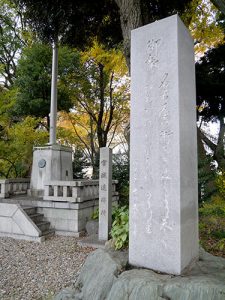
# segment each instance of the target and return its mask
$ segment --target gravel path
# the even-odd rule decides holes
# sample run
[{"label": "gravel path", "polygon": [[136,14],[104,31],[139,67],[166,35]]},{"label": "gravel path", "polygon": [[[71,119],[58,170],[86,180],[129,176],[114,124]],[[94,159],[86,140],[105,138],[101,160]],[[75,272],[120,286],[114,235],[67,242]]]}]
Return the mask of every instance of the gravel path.
[{"label": "gravel path", "polygon": [[67,287],[73,284],[86,257],[94,249],[88,248],[82,248],[77,245],[78,239],[73,237],[53,237],[41,243],[14,240],[10,238],[0,238],[0,300],[12,300],[51,299],[53,295],[61,290],[62,288]]}]

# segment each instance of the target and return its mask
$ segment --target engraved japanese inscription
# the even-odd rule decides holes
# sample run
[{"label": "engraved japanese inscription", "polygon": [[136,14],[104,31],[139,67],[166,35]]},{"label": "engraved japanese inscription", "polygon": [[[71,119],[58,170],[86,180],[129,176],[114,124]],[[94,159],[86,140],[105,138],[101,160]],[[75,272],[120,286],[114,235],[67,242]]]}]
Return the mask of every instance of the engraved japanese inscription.
[{"label": "engraved japanese inscription", "polygon": [[129,226],[130,230],[129,241],[129,264],[175,274],[181,274],[182,270],[198,255],[197,208],[197,157],[196,144],[195,109],[193,42],[187,30],[178,16],[175,15],[131,31],[131,107],[130,166],[130,205]]},{"label": "engraved japanese inscription", "polygon": [[111,149],[110,149],[106,147],[100,149],[100,162],[99,185],[99,239],[102,240],[106,240],[108,239],[108,235],[111,224],[111,212],[112,190],[112,166],[111,168],[112,160],[112,153]]}]

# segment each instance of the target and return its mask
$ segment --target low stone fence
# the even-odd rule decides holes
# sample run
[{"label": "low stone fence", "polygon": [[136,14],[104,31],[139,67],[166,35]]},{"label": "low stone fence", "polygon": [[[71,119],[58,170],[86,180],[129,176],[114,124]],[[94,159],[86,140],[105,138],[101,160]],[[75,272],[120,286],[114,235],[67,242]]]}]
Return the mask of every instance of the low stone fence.
[{"label": "low stone fence", "polygon": [[27,194],[27,190],[29,189],[30,185],[30,179],[28,178],[18,178],[14,179],[4,179],[0,180],[0,198],[7,198],[11,196],[12,195],[23,194]]},{"label": "low stone fence", "polygon": [[[90,200],[98,199],[99,195],[99,180],[75,180],[73,181],[52,181],[46,184],[45,183],[45,188],[43,200],[48,200],[66,202],[82,202]],[[112,180],[112,196],[119,195],[116,191],[116,184],[119,182],[116,180]]]}]

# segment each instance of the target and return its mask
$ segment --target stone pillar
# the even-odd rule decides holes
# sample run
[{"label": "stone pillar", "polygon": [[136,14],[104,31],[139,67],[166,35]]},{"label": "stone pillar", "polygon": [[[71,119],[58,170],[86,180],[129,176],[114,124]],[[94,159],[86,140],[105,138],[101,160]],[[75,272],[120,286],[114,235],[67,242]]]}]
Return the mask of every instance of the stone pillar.
[{"label": "stone pillar", "polygon": [[111,228],[112,216],[112,151],[110,148],[104,147],[100,149],[100,161],[99,184],[99,240],[108,240],[108,238],[109,232]]},{"label": "stone pillar", "polygon": [[58,48],[56,43],[54,43],[53,45],[52,68],[52,72],[51,91],[51,98],[50,117],[50,134],[49,141],[50,145],[56,144],[56,134],[57,114],[57,86],[58,66]]},{"label": "stone pillar", "polygon": [[174,16],[161,20],[132,31],[131,48],[131,126],[130,157],[131,161],[130,176],[130,223],[129,262],[133,265],[173,274],[180,274],[194,260],[198,258],[198,201],[197,178],[197,139],[196,134],[195,71],[193,45],[193,41],[188,31],[178,16]]},{"label": "stone pillar", "polygon": [[44,190],[44,185],[50,181],[54,181],[58,180],[67,181],[73,180],[72,161],[72,148],[60,145],[51,145],[40,147],[35,147],[33,151],[33,160],[31,176],[30,189],[28,192],[30,195],[37,196],[43,196]]}]

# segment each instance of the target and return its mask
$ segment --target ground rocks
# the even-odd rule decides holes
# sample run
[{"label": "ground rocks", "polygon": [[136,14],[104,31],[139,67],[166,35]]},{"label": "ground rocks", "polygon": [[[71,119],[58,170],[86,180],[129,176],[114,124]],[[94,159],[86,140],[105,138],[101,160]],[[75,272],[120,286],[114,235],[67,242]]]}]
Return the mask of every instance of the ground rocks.
[{"label": "ground rocks", "polygon": [[100,249],[90,254],[83,267],[73,290],[65,290],[56,296],[55,300],[67,300],[71,299],[80,300],[101,300],[105,299],[110,300],[158,300],[162,299],[179,300],[225,300],[225,259],[213,256],[200,249],[200,259],[191,270],[184,275],[180,276],[167,275],[159,274],[150,270],[142,269],[135,269],[125,270],[128,259],[127,253],[121,252],[115,252],[107,249]]},{"label": "ground rocks", "polygon": [[72,237],[53,237],[41,243],[17,240],[9,238],[0,238],[0,299],[3,300],[45,300],[49,300],[63,288],[73,285],[74,282],[79,273],[80,269],[84,262],[87,256],[93,249],[79,247],[77,243],[79,239]]}]

